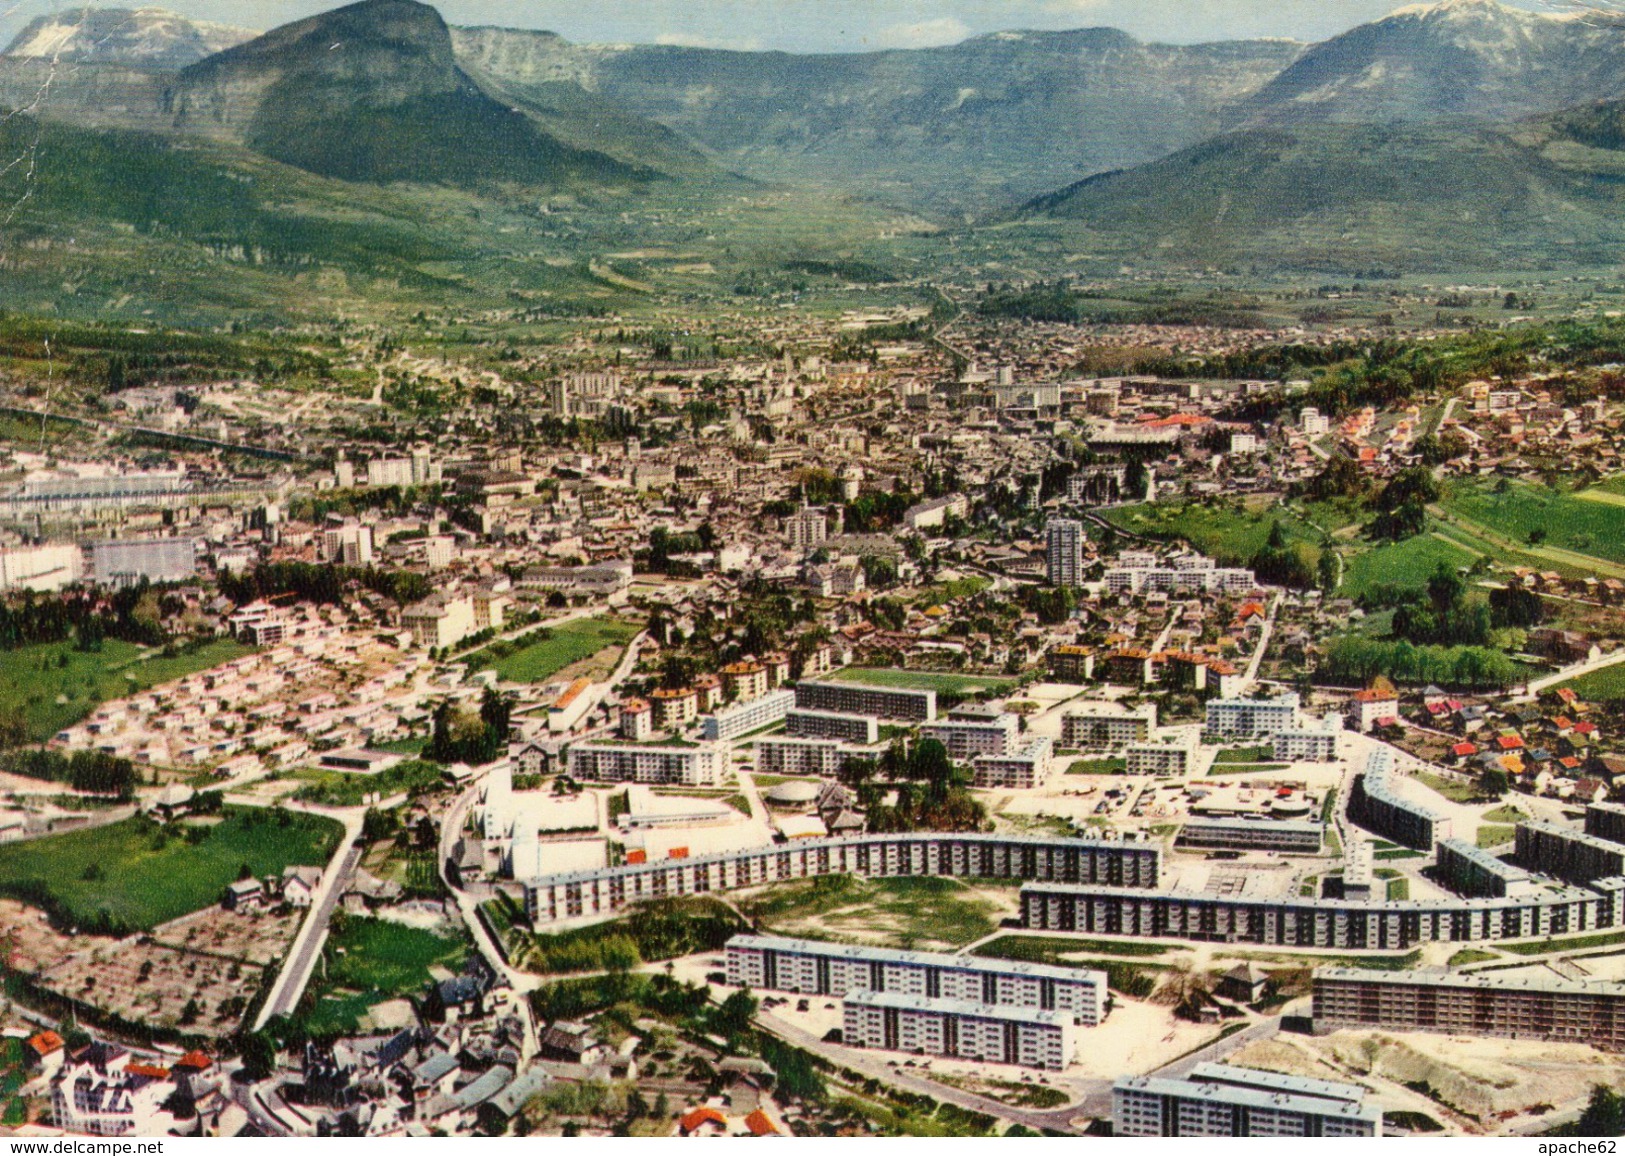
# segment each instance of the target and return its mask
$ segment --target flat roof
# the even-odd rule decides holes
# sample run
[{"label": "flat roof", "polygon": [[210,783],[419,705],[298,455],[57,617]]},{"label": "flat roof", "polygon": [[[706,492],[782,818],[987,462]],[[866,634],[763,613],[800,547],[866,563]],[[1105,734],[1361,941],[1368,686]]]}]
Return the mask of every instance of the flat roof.
[{"label": "flat roof", "polygon": [[1018,1022],[1057,1028],[1070,1028],[1073,1024],[1070,1014],[1013,1005],[993,1005],[899,993],[858,990],[849,992],[843,999],[846,1003],[962,1016],[1007,1022]]},{"label": "flat roof", "polygon": [[1331,911],[1428,912],[1471,909],[1497,910],[1508,907],[1544,906],[1583,900],[1606,902],[1604,897],[1589,889],[1565,887],[1519,897],[1493,898],[1457,898],[1433,901],[1407,900],[1341,900],[1303,897],[1261,898],[1227,897],[1203,893],[1153,890],[1090,884],[1074,884],[1035,881],[1023,883],[1021,890],[1065,895],[1119,897],[1138,901],[1159,900],[1191,904],[1214,904],[1235,906],[1304,908]]},{"label": "flat roof", "polygon": [[1369,1121],[1380,1131],[1381,1112],[1377,1107],[1317,1096],[1226,1084],[1152,1076],[1122,1077],[1114,1085],[1115,1092],[1130,1090],[1194,1100],[1206,1100],[1255,1108],[1297,1112],[1308,1115],[1329,1116]]},{"label": "flat roof", "polygon": [[1386,984],[1397,986],[1422,986],[1508,992],[1522,991],[1625,998],[1625,983],[1602,980],[1582,980],[1566,979],[1554,973],[1524,976],[1508,976],[1489,973],[1470,973],[1427,971],[1390,971],[1354,968],[1317,968],[1313,979]]},{"label": "flat roof", "polygon": [[1236,829],[1251,831],[1264,830],[1321,835],[1325,825],[1315,820],[1280,820],[1261,815],[1257,818],[1193,818],[1183,823],[1183,828]]},{"label": "flat roof", "polygon": [[924,952],[773,936],[735,935],[725,946],[820,955],[863,961],[952,968],[960,970],[987,971],[1069,982],[1089,982],[1105,990],[1108,975],[1102,971],[950,953]]},{"label": "flat roof", "polygon": [[1625,845],[1585,833],[1583,830],[1546,820],[1528,820],[1518,825],[1543,833],[1551,834],[1602,852],[1617,855],[1625,855]]},{"label": "flat roof", "polygon": [[1367,1089],[1355,1084],[1294,1075],[1210,1061],[1196,1064],[1187,1079],[1255,1087],[1359,1103],[1367,1096]]},{"label": "flat roof", "polygon": [[1508,863],[1475,844],[1455,838],[1440,841],[1439,846],[1441,850],[1446,849],[1470,861],[1480,868],[1508,881],[1522,881],[1530,879],[1530,873],[1521,867]]}]

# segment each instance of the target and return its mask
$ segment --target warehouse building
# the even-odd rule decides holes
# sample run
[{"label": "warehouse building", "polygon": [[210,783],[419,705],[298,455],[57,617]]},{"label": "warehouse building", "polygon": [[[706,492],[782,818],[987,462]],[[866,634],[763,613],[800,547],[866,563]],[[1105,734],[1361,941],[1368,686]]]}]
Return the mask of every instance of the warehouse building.
[{"label": "warehouse building", "polygon": [[1219,1137],[1238,1136],[1373,1137],[1381,1134],[1381,1110],[1365,1104],[1366,1090],[1359,1086],[1206,1062],[1197,1064],[1186,1078],[1151,1076],[1123,1077],[1113,1087],[1113,1133],[1117,1136],[1150,1137]]},{"label": "warehouse building", "polygon": [[798,841],[734,852],[596,869],[537,878],[525,882],[526,911],[533,924],[610,916],[633,904],[686,895],[725,891],[829,875],[857,875],[862,877],[935,876],[1106,883],[1129,888],[1157,887],[1161,876],[1161,847],[1150,842],[1006,835],[909,833]]},{"label": "warehouse building", "polygon": [[843,1042],[850,1046],[999,1063],[1052,1071],[1064,1070],[1075,1056],[1075,1031],[1070,1017],[1060,1013],[1027,1008],[997,1006],[884,992],[858,991],[848,994],[843,1001]]},{"label": "warehouse building", "polygon": [[1551,975],[1509,977],[1487,974],[1322,968],[1313,977],[1313,1020],[1316,1033],[1363,1027],[1584,1044],[1613,1052],[1625,1051],[1625,984],[1593,980],[1573,980]]},{"label": "warehouse building", "polygon": [[730,940],[726,949],[727,982],[732,986],[811,995],[844,997],[850,992],[864,990],[957,1000],[966,1003],[1020,1007],[1068,1013],[1076,1023],[1087,1026],[1099,1024],[1106,1016],[1108,990],[1105,972],[954,954],[906,951],[788,938],[739,935]]}]

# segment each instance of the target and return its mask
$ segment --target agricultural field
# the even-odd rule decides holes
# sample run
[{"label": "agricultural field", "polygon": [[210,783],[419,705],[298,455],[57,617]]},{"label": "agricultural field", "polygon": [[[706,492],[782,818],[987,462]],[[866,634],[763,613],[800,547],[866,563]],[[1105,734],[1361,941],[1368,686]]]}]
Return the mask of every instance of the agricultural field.
[{"label": "agricultural field", "polygon": [[455,974],[461,967],[469,946],[462,940],[379,919],[336,915],[311,987],[301,1004],[309,1006],[304,1028],[313,1035],[354,1033],[372,1008],[391,999],[420,996],[438,971]]},{"label": "agricultural field", "polygon": [[1288,541],[1318,545],[1326,535],[1289,510],[1282,510],[1275,495],[1258,495],[1245,501],[1225,504],[1163,502],[1120,507],[1104,511],[1105,518],[1121,530],[1165,540],[1184,539],[1199,551],[1223,562],[1246,565],[1265,545],[1273,525],[1279,522]]},{"label": "agricultural field", "polygon": [[1001,692],[1012,688],[1014,680],[995,676],[963,675],[944,673],[873,668],[847,668],[834,675],[835,680],[891,689],[933,690],[941,694],[969,695],[981,692]]},{"label": "agricultural field", "polygon": [[1625,572],[1625,504],[1521,482],[1502,487],[1476,483],[1459,483],[1450,490],[1441,506],[1449,517],[1489,530],[1489,537],[1507,540],[1518,549],[1555,564],[1582,568],[1613,577]]},{"label": "agricultural field", "polygon": [[397,794],[415,795],[432,789],[442,782],[443,768],[439,763],[418,759],[401,763],[386,770],[371,774],[315,769],[302,770],[295,776],[301,785],[295,793],[296,800],[327,806],[348,807],[360,805],[367,796],[375,793],[386,799]]},{"label": "agricultural field", "polygon": [[100,827],[0,846],[0,893],[42,907],[61,921],[85,930],[114,932],[149,929],[218,902],[225,887],[245,870],[255,876],[280,875],[288,865],[324,865],[341,837],[342,827],[331,819],[287,811],[229,808],[220,820],[196,820],[167,829],[142,816]]},{"label": "agricultural field", "polygon": [[1427,532],[1401,542],[1378,545],[1345,557],[1342,581],[1337,592],[1341,595],[1356,599],[1376,588],[1384,586],[1420,589],[1441,563],[1452,570],[1471,565],[1480,556],[1467,547],[1431,532]]},{"label": "agricultural field", "polygon": [[605,672],[612,668],[619,652],[642,628],[636,623],[608,616],[574,621],[555,627],[545,627],[512,643],[500,642],[472,654],[464,660],[474,670],[494,668],[503,681],[517,683],[545,683],[570,666],[614,649],[618,652],[605,666]]},{"label": "agricultural field", "polygon": [[96,651],[80,651],[72,641],[24,647],[0,654],[0,717],[22,715],[30,741],[44,741],[88,715],[97,706],[224,663],[249,653],[252,649],[225,638],[167,656],[160,651],[117,640],[105,640]]},{"label": "agricultural field", "polygon": [[1625,700],[1625,663],[1601,669],[1564,682],[1561,686],[1572,690],[1584,700],[1601,703]]}]

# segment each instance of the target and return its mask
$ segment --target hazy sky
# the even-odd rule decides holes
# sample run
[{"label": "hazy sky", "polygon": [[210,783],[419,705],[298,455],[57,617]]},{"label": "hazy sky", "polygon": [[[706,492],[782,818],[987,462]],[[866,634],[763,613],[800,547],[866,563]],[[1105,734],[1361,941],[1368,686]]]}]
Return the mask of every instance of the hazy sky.
[{"label": "hazy sky", "polygon": [[[1269,36],[1319,40],[1403,6],[1395,0],[606,0],[443,0],[437,5],[450,23],[551,29],[577,42],[664,42],[753,49],[770,48],[809,52],[850,51],[945,44],[986,32],[1018,28],[1051,29],[1105,26],[1119,27],[1143,39],[1182,42]],[[163,6],[193,17],[264,29],[339,5],[336,0],[109,0],[101,6]],[[9,39],[29,17],[73,7],[67,0],[0,0],[0,36]],[[1560,9],[1583,0],[1513,0],[1519,7]]]}]

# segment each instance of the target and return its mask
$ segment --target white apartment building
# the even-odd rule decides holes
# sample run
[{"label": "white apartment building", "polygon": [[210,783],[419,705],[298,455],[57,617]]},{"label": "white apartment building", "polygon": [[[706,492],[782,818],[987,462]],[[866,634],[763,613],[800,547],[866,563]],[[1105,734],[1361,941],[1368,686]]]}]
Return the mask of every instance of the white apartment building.
[{"label": "white apartment building", "polygon": [[975,719],[951,718],[926,725],[921,728],[921,737],[935,739],[943,744],[950,758],[957,762],[965,762],[979,755],[1003,755],[1013,750],[1020,732],[1020,719],[1013,714],[1003,713],[991,718]]},{"label": "white apartment building", "polygon": [[796,702],[793,690],[780,689],[746,701],[733,704],[701,719],[704,738],[708,741],[732,741],[750,733],[783,721]]},{"label": "white apartment building", "polygon": [[849,758],[873,758],[873,749],[860,748],[834,739],[807,739],[772,736],[756,740],[757,772],[777,775],[834,777]]},{"label": "white apartment building", "polygon": [[843,1000],[843,1042],[848,1046],[1002,1063],[1043,1070],[1062,1071],[1071,1064],[1076,1053],[1075,1030],[1069,1016],[1053,1011],[987,1005],[956,1000],[884,992],[854,991]]},{"label": "white apartment building", "polygon": [[710,787],[722,785],[727,767],[724,750],[710,743],[687,746],[654,743],[648,744],[586,742],[573,744],[569,749],[567,762],[570,776],[579,781],[622,782]]},{"label": "white apartment building", "polygon": [[26,589],[43,593],[59,591],[81,579],[84,568],[83,552],[77,545],[48,545],[33,547],[19,547],[0,550],[0,590]]},{"label": "white apartment building", "polygon": [[1001,754],[981,754],[972,759],[973,786],[980,789],[1004,789],[1025,790],[1039,788],[1050,778],[1054,767],[1053,740],[1046,736],[1031,736],[1020,749]]},{"label": "white apartment building", "polygon": [[1084,703],[1063,714],[1061,744],[1065,748],[1087,751],[1119,749],[1132,743],[1148,741],[1156,731],[1156,703],[1147,703],[1134,707],[1125,707],[1115,702]]},{"label": "white apartment building", "polygon": [[1234,698],[1213,700],[1207,703],[1204,737],[1210,743],[1230,741],[1255,741],[1270,738],[1279,732],[1298,730],[1300,702],[1299,696],[1293,693],[1283,693],[1270,699]]},{"label": "white apartment building", "polygon": [[1186,731],[1174,736],[1166,736],[1158,740],[1132,743],[1126,750],[1126,773],[1133,775],[1186,776],[1194,772],[1197,746],[1195,736]]},{"label": "white apartment building", "polygon": [[1366,1089],[1353,1085],[1213,1063],[1200,1063],[1185,1079],[1153,1076],[1123,1077],[1113,1088],[1113,1131],[1116,1136],[1153,1137],[1193,1136],[1200,1137],[1258,1136],[1371,1137],[1381,1133],[1381,1110],[1365,1104]]},{"label": "white apartment building", "polygon": [[805,506],[803,509],[785,519],[785,531],[788,544],[794,551],[809,551],[815,549],[828,538],[827,518],[824,509]]},{"label": "white apartment building", "polygon": [[1046,526],[1046,545],[1047,579],[1051,586],[1077,586],[1083,583],[1087,560],[1088,535],[1084,523],[1070,519],[1051,519]]},{"label": "white apartment building", "polygon": [[815,710],[793,709],[785,715],[786,736],[800,738],[823,738],[864,745],[873,745],[879,741],[879,721],[870,716]]},{"label": "white apartment building", "polygon": [[320,557],[322,561],[338,563],[348,566],[365,566],[372,563],[374,556],[374,541],[372,527],[361,524],[353,519],[347,519],[337,524],[330,524],[323,529],[320,539]]}]

